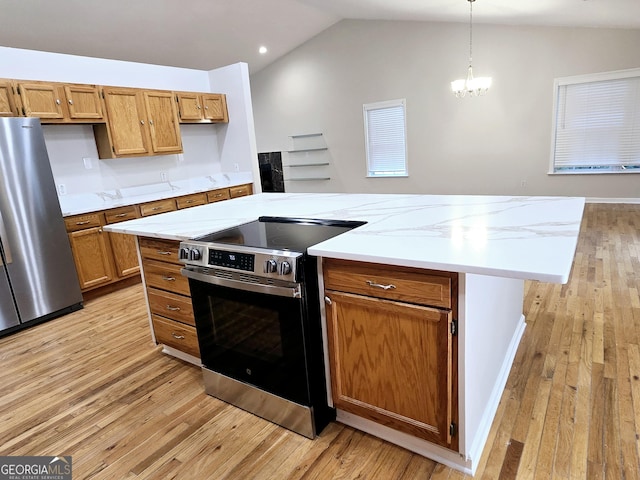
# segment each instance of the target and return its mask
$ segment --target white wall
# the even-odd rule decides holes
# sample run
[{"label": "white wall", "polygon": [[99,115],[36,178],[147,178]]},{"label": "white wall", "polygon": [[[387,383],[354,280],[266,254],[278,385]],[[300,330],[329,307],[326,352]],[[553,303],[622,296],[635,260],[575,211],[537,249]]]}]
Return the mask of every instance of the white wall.
[{"label": "white wall", "polygon": [[[287,191],[382,192],[457,194],[570,195],[593,197],[640,198],[640,175],[607,175],[551,176],[547,174],[550,154],[553,79],[557,77],[640,67],[640,30],[474,25],[474,71],[477,76],[493,76],[493,86],[486,97],[456,99],[450,91],[450,81],[466,76],[468,52],[468,25],[451,23],[401,22],[343,20],[251,77],[258,152],[290,149],[290,134],[323,132],[329,149],[327,155],[331,162],[330,181],[286,183]],[[362,104],[399,98],[407,99],[409,179],[366,179]]]},{"label": "white wall", "polygon": [[[6,78],[122,86],[157,89],[228,93],[228,104],[233,124],[181,124],[184,154],[99,160],[91,125],[44,125],[45,139],[56,184],[65,184],[67,194],[87,193],[161,182],[160,173],[165,172],[169,181],[181,180],[236,171],[235,162],[241,171],[250,171],[253,163],[257,164],[251,102],[250,96],[238,96],[237,91],[248,91],[248,76],[246,64],[238,64],[209,72],[180,68],[0,47],[0,78]],[[246,111],[251,113],[250,121],[242,118]],[[251,150],[247,145],[252,143],[254,156],[250,157]],[[89,158],[90,169],[86,167],[84,158]]]}]

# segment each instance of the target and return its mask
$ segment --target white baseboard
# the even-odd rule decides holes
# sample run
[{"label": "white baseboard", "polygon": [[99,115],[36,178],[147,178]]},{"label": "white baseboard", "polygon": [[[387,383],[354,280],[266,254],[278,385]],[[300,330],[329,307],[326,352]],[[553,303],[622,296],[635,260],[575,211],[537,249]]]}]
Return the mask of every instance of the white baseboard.
[{"label": "white baseboard", "polygon": [[626,204],[640,204],[640,198],[607,198],[591,197],[587,197],[585,201],[588,203],[605,203]]}]

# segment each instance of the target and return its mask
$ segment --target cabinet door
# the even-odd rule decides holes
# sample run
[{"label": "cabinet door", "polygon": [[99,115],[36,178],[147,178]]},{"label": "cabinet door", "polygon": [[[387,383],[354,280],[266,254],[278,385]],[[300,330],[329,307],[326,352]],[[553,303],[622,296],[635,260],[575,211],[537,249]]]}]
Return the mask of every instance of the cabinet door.
[{"label": "cabinet door", "polygon": [[138,262],[138,258],[136,245],[135,236],[127,234],[109,233],[109,237],[113,254],[117,277],[124,277],[136,274],[140,272],[140,267]]},{"label": "cabinet door", "polygon": [[216,122],[228,122],[228,115],[225,95],[221,94],[202,94],[202,101],[204,112],[204,118]]},{"label": "cabinet door", "polygon": [[69,237],[81,288],[82,290],[106,284],[111,282],[113,278],[113,272],[110,260],[111,254],[106,236],[101,227],[94,227],[69,233]]},{"label": "cabinet door", "polygon": [[14,116],[19,115],[15,102],[13,91],[13,87],[10,81],[0,80],[0,116]]},{"label": "cabinet door", "polygon": [[147,110],[152,149],[153,153],[178,153],[182,152],[182,146],[177,111],[172,92],[158,91],[146,91],[143,93]]},{"label": "cabinet door", "polygon": [[81,120],[103,120],[102,104],[97,87],[90,85],[65,85],[64,88],[70,119]]},{"label": "cabinet door", "polygon": [[176,95],[178,106],[179,116],[181,121],[200,121],[203,117],[203,111],[200,99],[200,95],[196,93],[177,93]]},{"label": "cabinet door", "polygon": [[450,430],[454,400],[452,396],[452,340],[450,332],[451,315],[449,311],[327,290],[327,328],[333,398],[336,408],[358,415],[389,427],[452,449]]},{"label": "cabinet door", "polygon": [[147,138],[146,123],[144,112],[144,102],[140,91],[133,89],[104,87],[103,90],[105,106],[109,120],[108,125],[112,150],[116,156],[140,155],[149,153]]},{"label": "cabinet door", "polygon": [[57,85],[42,83],[22,83],[18,86],[24,110],[25,116],[47,119],[64,119],[64,113],[60,89]]}]

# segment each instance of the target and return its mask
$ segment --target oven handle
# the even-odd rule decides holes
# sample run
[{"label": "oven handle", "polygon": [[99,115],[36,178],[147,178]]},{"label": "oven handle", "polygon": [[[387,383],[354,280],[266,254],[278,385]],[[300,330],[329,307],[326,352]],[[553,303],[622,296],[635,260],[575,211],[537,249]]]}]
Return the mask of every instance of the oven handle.
[{"label": "oven handle", "polygon": [[264,293],[269,295],[273,295],[292,298],[302,298],[300,283],[292,287],[286,287],[263,284],[256,284],[204,274],[190,270],[186,268],[181,268],[182,275],[189,278],[207,283],[255,293]]}]

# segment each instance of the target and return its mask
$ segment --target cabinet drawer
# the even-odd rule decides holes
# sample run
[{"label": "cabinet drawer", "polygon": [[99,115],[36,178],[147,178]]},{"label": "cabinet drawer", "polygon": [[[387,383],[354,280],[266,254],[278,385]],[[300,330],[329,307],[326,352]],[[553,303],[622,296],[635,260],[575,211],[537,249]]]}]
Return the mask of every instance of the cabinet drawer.
[{"label": "cabinet drawer", "polygon": [[191,295],[187,278],[181,275],[180,271],[182,267],[179,265],[151,260],[145,260],[143,263],[144,275],[147,286],[162,289],[188,296]]},{"label": "cabinet drawer", "polygon": [[152,320],[156,342],[176,349],[196,357],[200,357],[197,335],[195,327],[183,324],[154,314]]},{"label": "cabinet drawer", "polygon": [[148,288],[147,291],[149,306],[152,313],[195,326],[195,322],[193,313],[193,309],[190,297],[187,297],[173,293],[155,289],[156,288]]},{"label": "cabinet drawer", "polygon": [[176,204],[174,199],[166,199],[164,200],[160,200],[158,201],[145,203],[140,205],[140,212],[142,217],[163,213],[176,210]]},{"label": "cabinet drawer", "polygon": [[98,213],[94,213],[92,214],[78,215],[67,217],[64,219],[67,231],[72,232],[84,229],[101,226],[104,223],[102,214]]},{"label": "cabinet drawer", "polygon": [[207,203],[207,197],[205,193],[197,193],[199,194],[194,194],[176,198],[177,208],[180,209],[187,208],[200,205],[203,205]]},{"label": "cabinet drawer", "polygon": [[252,194],[252,186],[250,185],[241,185],[243,186],[230,187],[229,189],[229,193],[231,198],[235,198],[250,195]]},{"label": "cabinet drawer", "polygon": [[219,189],[213,191],[207,192],[207,199],[208,203],[211,203],[219,201],[226,200],[230,199],[229,189]]},{"label": "cabinet drawer", "polygon": [[455,273],[428,271],[403,267],[385,267],[381,265],[332,259],[325,259],[323,268],[325,289],[364,295],[368,296],[443,308],[452,308],[452,299],[453,283],[457,277]]},{"label": "cabinet drawer", "polygon": [[133,219],[139,218],[138,208],[134,205],[126,206],[112,209],[104,211],[105,219],[107,224],[111,224]]},{"label": "cabinet drawer", "polygon": [[142,258],[154,259],[162,261],[180,264],[178,257],[179,242],[174,240],[159,239],[144,237],[139,237],[139,245]]}]

